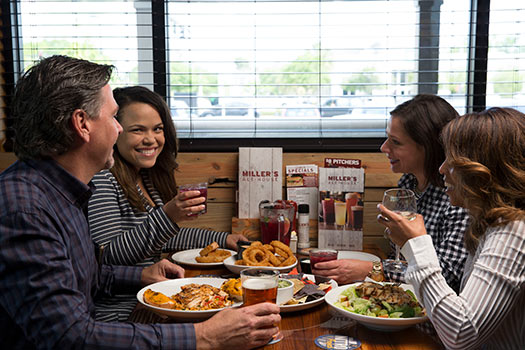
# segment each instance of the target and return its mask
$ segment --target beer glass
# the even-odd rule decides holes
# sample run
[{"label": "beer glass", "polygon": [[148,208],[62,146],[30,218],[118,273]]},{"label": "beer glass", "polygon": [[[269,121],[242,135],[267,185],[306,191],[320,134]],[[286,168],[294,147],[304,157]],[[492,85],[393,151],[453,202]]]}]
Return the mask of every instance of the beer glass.
[{"label": "beer glass", "polygon": [[334,203],[335,218],[336,228],[339,229],[344,229],[344,228],[346,221],[346,203],[341,201],[336,200]]},{"label": "beer glass", "polygon": [[[275,270],[272,270],[253,268],[243,270],[240,272],[242,289],[243,289],[243,306],[247,306],[264,302],[276,303],[279,275],[279,271]],[[283,335],[280,331],[269,343],[270,344],[276,343],[283,339]]]},{"label": "beer glass", "polygon": [[[410,221],[416,219],[417,205],[415,195],[413,191],[406,189],[396,188],[398,189],[390,189],[385,191],[382,203],[386,208],[395,212]],[[396,244],[395,259],[386,259],[384,265],[385,269],[392,272],[404,274],[408,265],[400,260],[400,247]]]}]

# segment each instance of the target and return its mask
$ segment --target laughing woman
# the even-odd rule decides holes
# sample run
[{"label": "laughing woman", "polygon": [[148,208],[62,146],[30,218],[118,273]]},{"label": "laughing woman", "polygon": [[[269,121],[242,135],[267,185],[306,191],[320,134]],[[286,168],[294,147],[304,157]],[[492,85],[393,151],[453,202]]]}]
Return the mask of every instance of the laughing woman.
[{"label": "laughing woman", "polygon": [[421,214],[412,223],[379,204],[380,214],[377,220],[390,229],[393,242],[402,246],[402,251],[409,264],[405,277],[409,283],[413,284],[440,338],[448,349],[523,349],[525,340],[525,115],[511,108],[493,108],[483,112],[468,114],[452,121],[445,127],[442,136],[446,158],[440,169],[445,181],[451,203],[468,209],[471,220],[465,236],[465,244],[469,252],[459,294],[450,288],[443,276],[432,240],[427,233]]},{"label": "laughing woman", "polygon": [[[439,167],[445,158],[444,152],[439,136],[442,129],[449,121],[459,117],[458,112],[446,101],[437,95],[421,94],[397,106],[392,112],[387,127],[387,138],[381,147],[381,151],[386,154],[393,172],[403,174],[398,183],[398,187],[412,190],[416,193],[418,213],[424,216],[427,229],[436,249],[442,271],[448,283],[454,290],[458,291],[467,254],[462,241],[463,235],[467,228],[468,216],[464,209],[451,204],[445,190],[442,177],[439,173]],[[343,284],[364,280],[372,269],[372,262],[352,259],[341,259],[334,261],[318,263],[314,273],[335,279],[339,284]],[[405,278],[402,274],[383,269],[387,280],[402,282]]]},{"label": "laughing woman", "polygon": [[[89,203],[88,217],[93,241],[104,250],[101,256],[104,263],[122,265],[150,265],[159,259],[162,252],[203,247],[215,241],[221,246],[234,249],[238,240],[246,238],[238,235],[193,228],[180,228],[177,223],[197,218],[187,214],[205,209],[202,203],[206,200],[202,197],[185,200],[199,194],[198,190],[178,194],[174,174],[177,167],[176,159],[178,148],[175,128],[170,115],[169,108],[160,95],[144,87],[135,86],[115,89],[113,95],[120,108],[117,117],[123,129],[114,148],[115,165],[109,170],[105,170],[95,175],[93,182],[97,188]],[[128,295],[122,295],[117,297],[99,299],[97,306],[97,319],[108,321],[113,320],[126,321],[136,304],[136,297]]]}]

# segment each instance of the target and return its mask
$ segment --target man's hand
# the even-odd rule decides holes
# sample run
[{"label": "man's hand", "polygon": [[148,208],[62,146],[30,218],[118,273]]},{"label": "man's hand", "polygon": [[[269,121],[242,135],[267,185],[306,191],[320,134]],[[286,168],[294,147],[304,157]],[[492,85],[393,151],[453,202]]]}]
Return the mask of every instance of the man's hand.
[{"label": "man's hand", "polygon": [[373,262],[353,259],[343,259],[339,260],[335,260],[318,263],[311,267],[313,275],[319,275],[333,279],[340,285],[364,280],[368,274],[372,269],[372,263]]},{"label": "man's hand", "polygon": [[258,304],[239,308],[229,308],[221,311],[208,320],[201,323],[195,324],[195,331],[198,349],[249,349],[265,345],[278,331],[277,325],[281,319],[279,312],[280,309],[278,305],[269,303]]},{"label": "man's hand", "polygon": [[237,242],[242,241],[248,241],[248,238],[241,234],[229,234],[226,239],[226,247],[229,249],[237,251]]},{"label": "man's hand", "polygon": [[165,280],[184,277],[184,269],[178,265],[172,263],[166,259],[164,259],[153,265],[146,267],[142,270],[141,279],[142,285],[147,285]]}]

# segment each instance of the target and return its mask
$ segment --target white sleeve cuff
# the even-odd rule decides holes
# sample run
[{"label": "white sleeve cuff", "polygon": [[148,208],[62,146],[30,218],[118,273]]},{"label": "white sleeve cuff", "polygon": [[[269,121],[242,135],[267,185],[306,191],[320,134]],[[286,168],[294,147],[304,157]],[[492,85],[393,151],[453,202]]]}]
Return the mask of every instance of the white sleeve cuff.
[{"label": "white sleeve cuff", "polygon": [[420,236],[410,239],[405,243],[401,249],[402,254],[406,258],[409,265],[413,268],[423,268],[432,265],[439,266],[439,261],[435,250],[432,242],[432,238],[428,234],[426,235]]}]

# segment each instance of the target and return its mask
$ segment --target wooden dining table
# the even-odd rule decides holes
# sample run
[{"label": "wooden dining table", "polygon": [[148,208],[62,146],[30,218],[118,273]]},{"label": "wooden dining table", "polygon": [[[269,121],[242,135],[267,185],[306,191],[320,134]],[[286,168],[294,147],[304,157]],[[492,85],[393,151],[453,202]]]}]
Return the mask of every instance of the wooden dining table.
[{"label": "wooden dining table", "polygon": [[[337,313],[324,302],[316,306],[301,311],[281,313],[280,329],[284,336],[280,342],[262,347],[262,349],[288,350],[319,349],[315,344],[315,340],[322,335],[336,335],[347,336],[359,341],[362,346],[358,349],[367,350],[432,350],[445,349],[442,345],[432,337],[420,331],[414,326],[400,331],[386,332],[369,329],[358,323]],[[185,268],[185,277],[207,276],[211,275],[216,276],[229,277],[232,273],[223,266],[201,267],[181,265]],[[377,246],[365,245],[363,251],[382,257],[383,253]],[[177,322],[177,320],[169,319],[165,322]],[[301,259],[301,254],[296,256]]]}]

